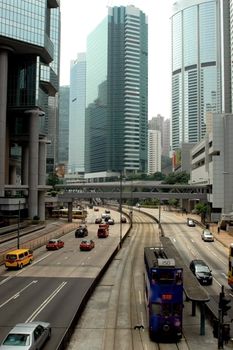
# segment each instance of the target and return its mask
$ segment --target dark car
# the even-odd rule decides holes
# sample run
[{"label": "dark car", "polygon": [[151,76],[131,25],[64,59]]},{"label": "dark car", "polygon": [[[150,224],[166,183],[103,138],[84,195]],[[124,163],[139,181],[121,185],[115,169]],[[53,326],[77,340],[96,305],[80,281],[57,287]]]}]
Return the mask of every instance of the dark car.
[{"label": "dark car", "polygon": [[111,218],[112,217],[108,214],[106,214],[104,218],[104,220],[107,224],[108,222]]},{"label": "dark car", "polygon": [[108,219],[107,223],[110,225],[114,225],[115,223],[114,219],[110,218],[111,219]]},{"label": "dark car", "polygon": [[126,217],[122,216],[121,221],[123,223],[127,223],[127,221]]},{"label": "dark car", "polygon": [[102,222],[102,218],[96,218],[95,221],[96,224],[101,224]]},{"label": "dark car", "polygon": [[211,285],[213,280],[212,274],[210,269],[206,263],[202,260],[196,259],[197,260],[192,260],[190,264],[190,269],[195,276],[201,285]]},{"label": "dark car", "polygon": [[82,238],[88,235],[88,230],[86,225],[81,225],[76,229],[75,233],[75,237],[78,238]]}]

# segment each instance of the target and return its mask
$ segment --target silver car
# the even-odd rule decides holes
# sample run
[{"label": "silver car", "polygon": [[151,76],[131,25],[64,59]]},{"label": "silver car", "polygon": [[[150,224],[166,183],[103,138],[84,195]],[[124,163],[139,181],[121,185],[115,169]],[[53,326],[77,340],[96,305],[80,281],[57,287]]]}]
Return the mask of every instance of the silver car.
[{"label": "silver car", "polygon": [[11,330],[3,341],[0,347],[1,350],[12,350],[16,349],[21,350],[38,350],[42,348],[47,339],[49,339],[51,335],[51,328],[50,323],[45,322],[41,322],[37,322],[21,323],[15,325]]},{"label": "silver car", "polygon": [[214,241],[214,237],[212,233],[207,229],[204,229],[201,235],[202,240],[208,242],[212,242]]}]

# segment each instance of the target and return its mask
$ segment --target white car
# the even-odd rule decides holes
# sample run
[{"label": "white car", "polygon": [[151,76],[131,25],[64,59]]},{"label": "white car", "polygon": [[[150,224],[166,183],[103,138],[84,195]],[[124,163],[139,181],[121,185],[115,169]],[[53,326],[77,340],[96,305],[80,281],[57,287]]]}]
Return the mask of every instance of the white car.
[{"label": "white car", "polygon": [[191,227],[195,227],[195,224],[193,220],[189,218],[187,220],[187,225]]},{"label": "white car", "polygon": [[109,218],[107,222],[109,225],[114,225],[115,224],[114,219],[110,218]]},{"label": "white car", "polygon": [[207,229],[204,229],[201,235],[202,240],[208,242],[212,242],[214,241],[214,237],[212,233]]},{"label": "white car", "polygon": [[0,350],[11,350],[15,349],[22,350],[37,350],[42,349],[46,341],[50,338],[51,334],[51,328],[50,323],[37,321],[33,322],[16,324],[10,331],[3,341],[0,347]]}]

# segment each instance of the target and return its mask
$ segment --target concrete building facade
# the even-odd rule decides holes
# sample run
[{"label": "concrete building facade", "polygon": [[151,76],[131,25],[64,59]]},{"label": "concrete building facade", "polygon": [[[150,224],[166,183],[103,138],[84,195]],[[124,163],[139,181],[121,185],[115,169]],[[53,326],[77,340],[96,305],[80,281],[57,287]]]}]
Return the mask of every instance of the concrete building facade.
[{"label": "concrete building facade", "polygon": [[13,2],[0,1],[0,124],[0,214],[4,216],[14,214],[20,209],[22,214],[30,218],[38,216],[43,220],[45,216],[45,208],[44,197],[46,189],[46,146],[49,141],[47,137],[48,133],[49,112],[49,98],[56,99],[59,83],[58,79],[59,73],[60,18],[59,0],[39,0],[35,3],[28,0]]},{"label": "concrete building facade", "polygon": [[159,114],[156,116],[151,118],[148,122],[148,128],[151,130],[159,130],[161,133],[161,141],[162,155],[167,157],[169,156],[170,148],[170,119],[167,119]]},{"label": "concrete building facade", "polygon": [[212,116],[211,129],[209,129],[204,139],[192,148],[191,153],[191,175],[190,184],[205,184],[209,186],[208,201],[211,207],[211,220],[216,221],[220,220],[222,214],[228,214],[233,212],[233,156],[232,152],[233,148],[233,141],[232,137],[233,129],[233,114],[213,114]]},{"label": "concrete building facade", "polygon": [[148,174],[151,175],[157,172],[161,172],[161,131],[157,130],[148,130]]}]

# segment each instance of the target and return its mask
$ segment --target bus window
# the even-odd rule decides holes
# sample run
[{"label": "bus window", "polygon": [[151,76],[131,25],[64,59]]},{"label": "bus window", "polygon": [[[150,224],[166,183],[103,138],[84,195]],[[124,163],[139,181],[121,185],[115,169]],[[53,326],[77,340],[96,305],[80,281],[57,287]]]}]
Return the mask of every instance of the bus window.
[{"label": "bus window", "polygon": [[152,313],[157,315],[161,315],[161,303],[151,303],[151,309]]}]

